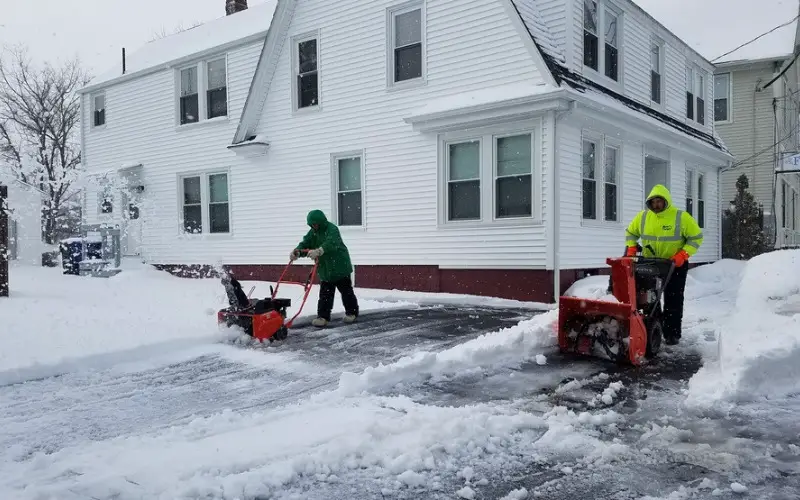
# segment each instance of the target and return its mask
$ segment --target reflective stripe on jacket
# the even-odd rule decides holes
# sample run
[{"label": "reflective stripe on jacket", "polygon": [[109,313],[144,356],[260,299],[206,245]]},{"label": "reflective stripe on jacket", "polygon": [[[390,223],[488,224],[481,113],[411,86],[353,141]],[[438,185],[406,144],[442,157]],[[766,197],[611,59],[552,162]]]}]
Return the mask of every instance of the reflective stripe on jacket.
[{"label": "reflective stripe on jacket", "polygon": [[655,185],[647,199],[646,204],[656,197],[661,197],[666,201],[666,207],[662,212],[656,213],[648,208],[638,213],[631,222],[626,231],[626,245],[630,247],[635,246],[640,239],[644,250],[642,255],[668,259],[683,249],[690,257],[695,254],[703,242],[703,233],[695,219],[687,212],[678,209],[673,206],[669,190],[664,185]]}]

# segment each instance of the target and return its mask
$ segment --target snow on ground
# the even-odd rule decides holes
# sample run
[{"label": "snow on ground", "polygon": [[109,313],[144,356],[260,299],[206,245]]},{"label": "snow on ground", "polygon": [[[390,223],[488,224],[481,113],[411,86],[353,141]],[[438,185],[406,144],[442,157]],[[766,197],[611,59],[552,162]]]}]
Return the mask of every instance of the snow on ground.
[{"label": "snow on ground", "polygon": [[719,342],[716,355],[707,355],[706,365],[690,380],[688,399],[689,405],[701,407],[714,406],[718,403],[733,403],[765,398],[779,398],[800,394],[800,250],[785,250],[762,255],[750,260],[739,273],[733,273],[733,265],[718,266],[717,271],[728,271],[725,276],[710,268],[694,278],[705,279],[706,287],[717,285],[735,294],[735,306],[728,311],[723,309],[710,317]]},{"label": "snow on ground", "polygon": [[[224,305],[224,292],[218,280],[181,280],[139,265],[108,280],[62,276],[58,270],[18,267],[12,268],[12,299],[0,301],[0,314],[8,326],[0,334],[0,384],[8,409],[1,418],[0,498],[36,499],[41,498],[291,498],[292,487],[303,498],[301,481],[379,483],[383,495],[426,488],[458,498],[481,498],[476,492],[492,478],[491,470],[524,469],[529,462],[555,463],[560,474],[571,475],[620,460],[640,461],[643,452],[616,437],[630,416],[602,406],[614,403],[627,386],[611,380],[588,401],[587,411],[533,404],[530,397],[453,406],[425,404],[401,393],[388,396],[398,385],[435,382],[438,378],[529,363],[546,368],[550,364],[544,354],[555,345],[556,310],[522,320],[518,324],[444,349],[410,352],[393,362],[379,363],[354,371],[339,366],[338,381],[314,391],[313,371],[323,369],[297,353],[240,351],[219,342],[227,336],[216,330],[214,312]],[[721,337],[722,358],[716,349],[701,349],[707,364],[690,382],[689,402],[736,398],[768,388],[776,398],[797,390],[797,371],[791,372],[790,355],[797,359],[799,272],[796,251],[768,254],[745,265],[729,260],[692,270],[688,281],[683,350],[712,345]],[[357,290],[364,310],[441,300],[502,306],[501,300]],[[187,374],[169,375],[183,366],[178,360],[198,359],[218,349],[231,349],[228,361],[255,365],[246,371],[214,371],[215,357]],[[654,447],[653,461],[661,455],[657,445],[679,445],[687,431],[653,422],[642,431]],[[609,278],[593,277],[578,283],[569,293],[588,298],[603,297]],[[32,411],[39,430],[72,415],[75,426],[58,435],[26,431]],[[589,380],[570,382],[555,389],[557,395],[609,378],[602,373]],[[291,400],[273,399],[272,386],[308,391]],[[507,487],[500,496],[512,499],[532,497],[528,489]],[[676,412],[675,400],[650,397],[649,403]],[[295,386],[287,374],[295,369],[312,382]],[[266,383],[277,369],[288,388]],[[147,376],[119,366],[127,363],[151,370]],[[725,491],[743,491],[747,484],[729,482]],[[267,283],[256,283],[255,297],[268,293]],[[316,290],[309,299],[307,314],[314,314]],[[198,382],[216,384],[195,392],[190,387]],[[180,354],[164,354],[177,344],[186,346]],[[169,412],[184,404],[180,419]],[[154,386],[162,377],[170,392]],[[66,372],[60,379],[32,380]],[[102,405],[120,409],[102,413]],[[85,401],[97,397],[101,406]]]}]

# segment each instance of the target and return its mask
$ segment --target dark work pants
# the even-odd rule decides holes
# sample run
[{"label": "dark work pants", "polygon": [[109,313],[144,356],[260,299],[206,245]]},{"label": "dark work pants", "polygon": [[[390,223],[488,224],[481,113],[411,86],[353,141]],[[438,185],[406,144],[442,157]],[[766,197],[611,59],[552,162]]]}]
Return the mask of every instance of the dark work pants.
[{"label": "dark work pants", "polygon": [[689,267],[688,263],[684,263],[682,267],[676,267],[671,278],[664,291],[664,313],[663,320],[664,336],[667,338],[681,339],[681,335],[684,300],[684,293]]},{"label": "dark work pants", "polygon": [[318,317],[323,318],[330,322],[336,289],[338,289],[341,295],[346,314],[351,315],[358,316],[359,310],[359,305],[353,289],[351,279],[349,277],[333,282],[321,282],[320,291],[320,295],[318,303]]}]

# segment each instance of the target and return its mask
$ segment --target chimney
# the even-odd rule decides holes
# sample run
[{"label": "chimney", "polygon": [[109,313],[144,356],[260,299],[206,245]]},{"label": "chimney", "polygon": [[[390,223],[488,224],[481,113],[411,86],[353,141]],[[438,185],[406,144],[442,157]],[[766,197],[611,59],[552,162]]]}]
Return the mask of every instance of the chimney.
[{"label": "chimney", "polygon": [[247,0],[226,0],[226,15],[230,15],[248,9]]}]

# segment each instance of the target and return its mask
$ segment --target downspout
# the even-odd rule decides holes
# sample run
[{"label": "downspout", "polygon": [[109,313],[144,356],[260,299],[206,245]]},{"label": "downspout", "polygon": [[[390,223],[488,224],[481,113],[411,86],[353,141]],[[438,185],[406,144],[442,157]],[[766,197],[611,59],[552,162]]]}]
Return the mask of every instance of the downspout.
[{"label": "downspout", "polygon": [[575,110],[577,106],[576,101],[571,100],[567,110],[555,114],[552,120],[553,140],[550,141],[550,150],[553,160],[553,212],[551,215],[551,223],[553,247],[553,273],[554,301],[557,306],[561,294],[560,265],[560,213],[561,209],[560,196],[560,172],[558,167],[560,163],[560,148],[556,146],[559,138],[558,126],[558,122],[572,114]]}]

